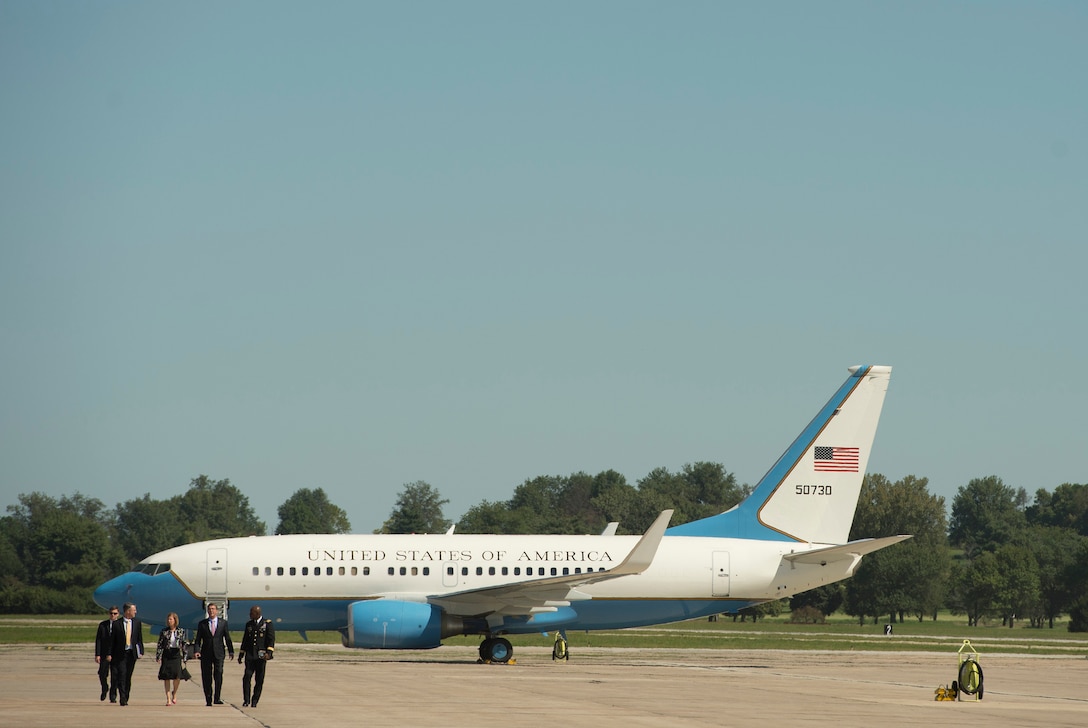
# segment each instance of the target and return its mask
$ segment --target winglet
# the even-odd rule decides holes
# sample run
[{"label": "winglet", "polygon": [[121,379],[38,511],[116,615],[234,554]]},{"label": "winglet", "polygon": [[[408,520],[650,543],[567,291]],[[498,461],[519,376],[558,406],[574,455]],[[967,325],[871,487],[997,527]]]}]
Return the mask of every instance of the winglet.
[{"label": "winglet", "polygon": [[644,534],[624,560],[616,567],[605,572],[610,576],[638,574],[646,570],[652,563],[662,538],[674,512],[671,508],[662,512]]}]

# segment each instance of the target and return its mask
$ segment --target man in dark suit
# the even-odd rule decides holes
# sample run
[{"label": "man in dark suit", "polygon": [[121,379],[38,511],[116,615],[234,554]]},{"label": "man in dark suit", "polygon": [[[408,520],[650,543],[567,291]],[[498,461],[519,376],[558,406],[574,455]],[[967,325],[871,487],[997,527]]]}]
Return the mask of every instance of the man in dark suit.
[{"label": "man in dark suit", "polygon": [[[261,617],[261,606],[253,605],[250,610],[250,621],[246,624],[243,638],[240,647],[238,660],[240,664],[245,660],[245,670],[243,680],[243,707],[251,706],[256,707],[262,692],[267,662],[273,656],[275,641],[275,632],[272,620]],[[252,699],[250,688],[253,679]]]},{"label": "man in dark suit", "polygon": [[116,621],[120,614],[118,606],[111,606],[108,611],[108,618],[99,623],[95,641],[95,660],[98,665],[98,674],[101,686],[100,700],[105,701],[108,692],[111,702],[117,702],[117,683],[111,680],[111,669],[113,646],[113,631],[116,627]]},{"label": "man in dark suit", "polygon": [[229,632],[227,621],[218,617],[218,606],[211,602],[208,606],[208,618],[201,621],[197,627],[195,657],[200,658],[203,687],[207,706],[222,704],[221,693],[224,659],[233,659],[234,651]]},{"label": "man in dark suit", "polygon": [[113,647],[111,657],[111,676],[117,689],[120,706],[126,706],[129,701],[132,676],[136,662],[143,655],[144,649],[142,634],[142,622],[136,618],[136,604],[126,602],[122,607],[123,617],[113,624]]}]

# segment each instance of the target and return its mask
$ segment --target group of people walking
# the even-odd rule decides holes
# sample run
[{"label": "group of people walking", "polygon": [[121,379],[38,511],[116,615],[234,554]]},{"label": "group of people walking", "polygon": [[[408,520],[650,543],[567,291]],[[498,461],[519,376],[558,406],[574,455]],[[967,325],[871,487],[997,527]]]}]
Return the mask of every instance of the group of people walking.
[{"label": "group of people walking", "polygon": [[[218,605],[211,603],[207,607],[207,618],[200,621],[192,642],[181,627],[177,613],[169,613],[160,632],[155,652],[156,661],[159,665],[158,678],[163,684],[167,706],[176,705],[178,689],[182,680],[191,679],[186,664],[190,656],[200,661],[203,690],[207,707],[223,704],[221,696],[224,661],[234,659],[234,648],[226,619],[219,618]],[[124,706],[129,702],[132,675],[137,662],[144,654],[142,622],[136,618],[136,604],[125,603],[121,610],[114,606],[109,609],[108,618],[99,624],[95,642],[95,656],[101,688],[100,701],[110,700]],[[239,651],[238,662],[246,664],[243,679],[243,707],[256,707],[262,693],[267,662],[274,654],[275,632],[272,620],[262,617],[260,605],[251,607]]]}]

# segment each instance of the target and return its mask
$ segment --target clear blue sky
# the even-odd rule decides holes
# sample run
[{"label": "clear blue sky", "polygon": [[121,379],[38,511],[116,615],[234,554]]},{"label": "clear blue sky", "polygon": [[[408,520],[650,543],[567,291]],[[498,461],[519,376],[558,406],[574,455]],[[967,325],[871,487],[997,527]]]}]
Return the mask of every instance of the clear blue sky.
[{"label": "clear blue sky", "polygon": [[445,514],[454,520],[480,500],[506,500],[527,477],[616,469],[634,483],[655,467],[716,460],[743,482],[756,482],[858,362],[896,367],[869,471],[929,478],[931,491],[949,499],[972,478],[993,474],[1027,491],[1085,481],[1088,313],[1088,4],[1080,2],[594,2],[520,3],[55,2],[0,0],[0,508],[28,491],[95,496],[109,505],[144,495],[169,498],[201,473],[238,485],[273,530],[277,506],[299,488],[323,488],[360,532],[380,526],[405,483],[425,479],[450,500]]}]

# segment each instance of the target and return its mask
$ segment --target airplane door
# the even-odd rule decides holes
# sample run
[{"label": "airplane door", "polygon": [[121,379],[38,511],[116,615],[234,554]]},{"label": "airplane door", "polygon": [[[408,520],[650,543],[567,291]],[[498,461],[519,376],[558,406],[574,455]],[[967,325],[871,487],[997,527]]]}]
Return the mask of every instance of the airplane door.
[{"label": "airplane door", "polygon": [[457,571],[458,567],[457,562],[451,562],[445,562],[442,567],[443,581],[443,587],[453,587],[457,585],[458,581]]},{"label": "airplane door", "polygon": [[207,550],[207,579],[206,594],[213,595],[225,595],[227,591],[227,550],[223,548],[213,548]]},{"label": "airplane door", "polygon": [[712,553],[712,596],[729,596],[730,592],[730,585],[729,552],[721,551],[716,551]]}]

